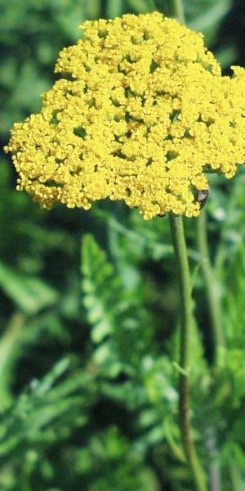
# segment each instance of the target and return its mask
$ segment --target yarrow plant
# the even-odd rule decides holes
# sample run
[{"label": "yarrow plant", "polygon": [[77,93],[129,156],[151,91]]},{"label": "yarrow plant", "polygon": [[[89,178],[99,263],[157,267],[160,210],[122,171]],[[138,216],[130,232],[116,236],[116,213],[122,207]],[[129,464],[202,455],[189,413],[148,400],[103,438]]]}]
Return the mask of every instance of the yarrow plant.
[{"label": "yarrow plant", "polygon": [[120,18],[85,22],[82,26],[83,38],[74,46],[66,48],[61,52],[55,71],[63,76],[43,97],[43,107],[40,113],[29,117],[25,122],[15,124],[6,151],[12,153],[14,164],[19,175],[18,189],[26,191],[47,209],[58,203],[88,210],[94,202],[106,199],[125,202],[130,208],[137,208],[146,220],[169,213],[180,291],[180,322],[179,403],[180,425],[183,445],[196,490],[205,491],[207,480],[198,459],[193,443],[188,402],[190,366],[190,340],[194,323],[193,319],[190,277],[181,215],[197,217],[201,210],[200,193],[205,196],[208,187],[208,173],[217,172],[231,179],[238,165],[244,163],[245,149],[243,136],[245,127],[245,69],[232,66],[233,76],[222,76],[220,67],[213,54],[204,47],[203,36],[156,12],[144,15],[124,15]]},{"label": "yarrow plant", "polygon": [[32,115],[23,123],[15,124],[10,142],[6,149],[13,154],[13,160],[19,176],[18,189],[27,191],[46,208],[50,208],[56,203],[62,203],[71,208],[76,207],[88,210],[93,202],[108,198],[114,201],[124,201],[130,208],[137,207],[146,220],[172,211],[175,215],[197,216],[201,212],[197,198],[198,192],[208,190],[207,172],[220,172],[228,178],[233,177],[237,165],[244,161],[244,128],[245,69],[233,67],[233,77],[222,77],[220,66],[212,54],[204,47],[202,35],[195,32],[156,12],[147,15],[127,15],[111,20],[88,21],[82,25],[83,37],[76,45],[66,48],[61,52],[55,71],[63,76],[43,98],[43,107],[40,114]]}]

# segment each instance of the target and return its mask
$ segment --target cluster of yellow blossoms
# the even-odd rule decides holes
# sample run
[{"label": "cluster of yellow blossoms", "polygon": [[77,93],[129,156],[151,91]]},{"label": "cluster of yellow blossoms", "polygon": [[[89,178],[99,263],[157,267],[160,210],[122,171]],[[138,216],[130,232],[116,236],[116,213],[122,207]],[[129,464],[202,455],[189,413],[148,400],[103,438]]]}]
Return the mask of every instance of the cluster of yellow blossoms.
[{"label": "cluster of yellow blossoms", "polygon": [[18,188],[25,190],[48,209],[58,202],[71,207],[90,208],[92,202],[106,198],[124,201],[130,208],[137,207],[146,220],[170,212],[196,217],[201,210],[196,195],[208,188],[206,172],[221,172],[228,178],[234,175],[237,164],[244,162],[244,124],[245,69],[233,67],[233,77],[222,77],[219,65],[211,53],[204,48],[202,36],[159,13],[154,13],[136,16],[128,14],[113,20],[86,21],[82,27],[85,36],[76,45],[66,48],[61,52],[56,68],[63,76],[43,97],[43,107],[40,113],[29,117],[25,122],[14,125],[10,142],[6,149],[13,154],[13,160],[19,176]]}]

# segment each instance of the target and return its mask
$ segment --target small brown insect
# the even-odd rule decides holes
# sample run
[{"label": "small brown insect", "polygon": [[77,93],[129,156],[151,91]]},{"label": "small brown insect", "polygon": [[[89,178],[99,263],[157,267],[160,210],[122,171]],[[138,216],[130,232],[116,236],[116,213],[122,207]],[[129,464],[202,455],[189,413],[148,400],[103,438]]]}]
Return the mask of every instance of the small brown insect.
[{"label": "small brown insect", "polygon": [[205,190],[202,190],[198,191],[197,196],[197,201],[200,205],[200,209],[202,209],[205,205],[209,195],[209,189]]}]

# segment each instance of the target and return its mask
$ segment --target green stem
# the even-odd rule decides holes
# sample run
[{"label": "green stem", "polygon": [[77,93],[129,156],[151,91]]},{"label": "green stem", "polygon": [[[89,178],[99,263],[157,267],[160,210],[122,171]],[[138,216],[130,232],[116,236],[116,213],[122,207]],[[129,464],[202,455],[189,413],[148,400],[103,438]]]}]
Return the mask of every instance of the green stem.
[{"label": "green stem", "polygon": [[1,409],[5,408],[10,404],[12,400],[12,396],[10,388],[11,382],[11,369],[12,369],[18,347],[20,336],[23,328],[24,320],[24,316],[20,313],[15,313],[11,319],[7,328],[5,332],[2,336],[0,340],[0,393]]},{"label": "green stem", "polygon": [[175,255],[176,269],[178,277],[180,301],[180,363],[179,386],[179,411],[182,440],[186,458],[190,468],[196,491],[207,491],[205,476],[196,453],[191,434],[191,426],[189,416],[189,380],[190,340],[194,324],[193,319],[192,305],[191,284],[184,230],[182,216],[177,217],[170,214],[170,225],[173,245]]},{"label": "green stem", "polygon": [[232,462],[229,467],[230,467],[230,471],[231,489],[233,491],[241,491],[243,484],[242,485],[242,480],[240,474],[236,465],[236,463]]},{"label": "green stem", "polygon": [[210,320],[212,330],[213,344],[215,348],[219,347],[225,347],[225,340],[223,331],[222,326],[222,319],[220,301],[220,297],[218,287],[211,263],[209,255],[209,250],[207,238],[207,219],[205,210],[203,210],[198,218],[198,245],[201,258],[201,265],[206,288],[208,305],[209,306]]},{"label": "green stem", "polygon": [[148,3],[149,8],[153,11],[156,11],[157,9],[156,5],[155,0],[149,0]]},{"label": "green stem", "polygon": [[185,20],[184,9],[183,5],[182,0],[171,0],[169,1],[170,7],[170,15],[178,20],[183,24],[185,24]]}]

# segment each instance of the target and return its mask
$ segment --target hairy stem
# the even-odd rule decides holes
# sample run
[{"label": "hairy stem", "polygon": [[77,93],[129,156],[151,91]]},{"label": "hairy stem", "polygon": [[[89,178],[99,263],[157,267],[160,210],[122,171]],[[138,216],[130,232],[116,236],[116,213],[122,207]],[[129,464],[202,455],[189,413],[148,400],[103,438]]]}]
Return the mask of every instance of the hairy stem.
[{"label": "hairy stem", "polygon": [[203,209],[198,219],[198,245],[200,253],[201,259],[201,265],[206,288],[208,305],[209,309],[210,321],[212,332],[214,350],[218,347],[225,347],[225,340],[223,331],[222,326],[222,320],[220,303],[218,287],[216,282],[209,255],[209,251],[207,237],[207,222],[206,213]]},{"label": "hairy stem", "polygon": [[205,476],[196,453],[191,434],[191,425],[189,417],[189,371],[190,349],[190,339],[194,325],[192,307],[191,285],[184,230],[182,216],[177,217],[170,214],[170,224],[172,239],[174,249],[176,269],[178,278],[180,301],[180,364],[179,387],[179,412],[182,441],[187,461],[189,465],[196,491],[207,491]]}]

